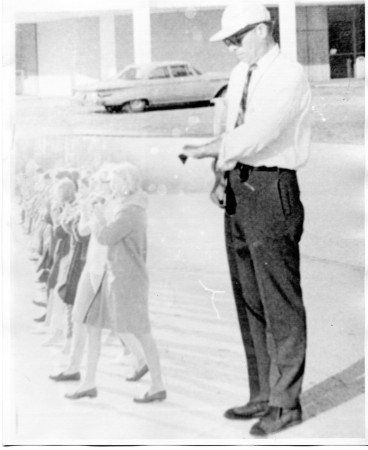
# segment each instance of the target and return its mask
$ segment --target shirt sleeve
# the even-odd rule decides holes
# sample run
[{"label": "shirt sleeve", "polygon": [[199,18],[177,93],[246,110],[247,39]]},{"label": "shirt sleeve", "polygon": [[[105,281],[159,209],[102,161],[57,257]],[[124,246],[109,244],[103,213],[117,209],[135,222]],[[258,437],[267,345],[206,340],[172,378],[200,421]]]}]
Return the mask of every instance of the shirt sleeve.
[{"label": "shirt sleeve", "polygon": [[243,124],[225,134],[220,150],[217,168],[221,170],[231,170],[239,160],[244,159],[248,156],[255,153],[261,152],[269,146],[284,130],[293,119],[298,112],[303,96],[308,94],[305,85],[303,69],[301,67],[276,80],[274,84],[262,92],[257,94],[256,100],[252,102],[248,105]]},{"label": "shirt sleeve", "polygon": [[114,219],[105,224],[95,220],[92,223],[92,230],[98,242],[102,245],[106,245],[110,246],[114,245],[124,238],[133,230],[135,211],[136,207],[125,208],[121,210],[115,215]]}]

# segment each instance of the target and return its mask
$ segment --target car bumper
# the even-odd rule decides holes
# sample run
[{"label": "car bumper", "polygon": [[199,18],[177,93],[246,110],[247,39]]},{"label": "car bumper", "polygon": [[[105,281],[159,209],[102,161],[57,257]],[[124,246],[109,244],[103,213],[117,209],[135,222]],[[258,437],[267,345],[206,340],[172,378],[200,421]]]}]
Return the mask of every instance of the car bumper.
[{"label": "car bumper", "polygon": [[74,94],[74,99],[79,102],[87,106],[94,106],[96,105],[101,106],[105,106],[106,102],[105,103],[105,99],[101,98],[95,93],[86,93],[80,92],[82,93],[78,93]]}]

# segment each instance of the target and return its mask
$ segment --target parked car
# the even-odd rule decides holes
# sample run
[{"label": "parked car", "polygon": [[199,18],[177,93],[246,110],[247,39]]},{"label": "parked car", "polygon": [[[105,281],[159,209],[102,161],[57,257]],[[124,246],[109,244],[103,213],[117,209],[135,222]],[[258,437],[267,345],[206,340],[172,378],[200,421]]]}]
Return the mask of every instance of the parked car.
[{"label": "parked car", "polygon": [[78,88],[74,90],[74,97],[85,103],[104,106],[108,112],[142,112],[148,107],[153,106],[206,101],[210,101],[226,92],[229,74],[210,72],[203,74],[187,62],[179,61],[165,61],[146,64],[134,65],[129,65],[110,80],[99,82],[93,85]]}]

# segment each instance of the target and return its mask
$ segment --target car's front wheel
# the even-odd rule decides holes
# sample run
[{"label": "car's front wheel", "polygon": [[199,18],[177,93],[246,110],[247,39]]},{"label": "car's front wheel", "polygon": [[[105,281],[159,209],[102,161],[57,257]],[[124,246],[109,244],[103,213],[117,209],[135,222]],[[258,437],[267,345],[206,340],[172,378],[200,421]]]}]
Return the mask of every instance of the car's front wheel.
[{"label": "car's front wheel", "polygon": [[223,87],[216,95],[215,98],[225,98],[227,94],[227,86]]},{"label": "car's front wheel", "polygon": [[109,113],[117,113],[121,112],[122,108],[120,105],[114,106],[108,105],[110,106],[105,106],[106,111]]},{"label": "car's front wheel", "polygon": [[123,111],[131,113],[135,113],[142,112],[144,111],[147,105],[147,103],[146,101],[141,99],[136,99],[138,100],[133,100],[129,102],[123,106]]}]

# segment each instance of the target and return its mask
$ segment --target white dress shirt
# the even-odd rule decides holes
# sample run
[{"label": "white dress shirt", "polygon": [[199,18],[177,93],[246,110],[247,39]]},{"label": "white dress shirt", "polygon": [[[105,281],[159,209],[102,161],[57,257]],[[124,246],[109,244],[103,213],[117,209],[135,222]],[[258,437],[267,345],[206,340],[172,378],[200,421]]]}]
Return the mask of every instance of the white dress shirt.
[{"label": "white dress shirt", "polygon": [[224,171],[233,169],[237,162],[254,166],[262,166],[298,169],[306,163],[309,154],[310,134],[310,115],[311,95],[309,85],[301,65],[288,59],[281,54],[277,44],[259,60],[253,72],[248,89],[247,106],[243,125],[234,128],[236,120],[248,70],[248,65],[241,62],[235,67],[231,74],[226,99],[227,109],[226,132],[220,148],[217,169]]}]

